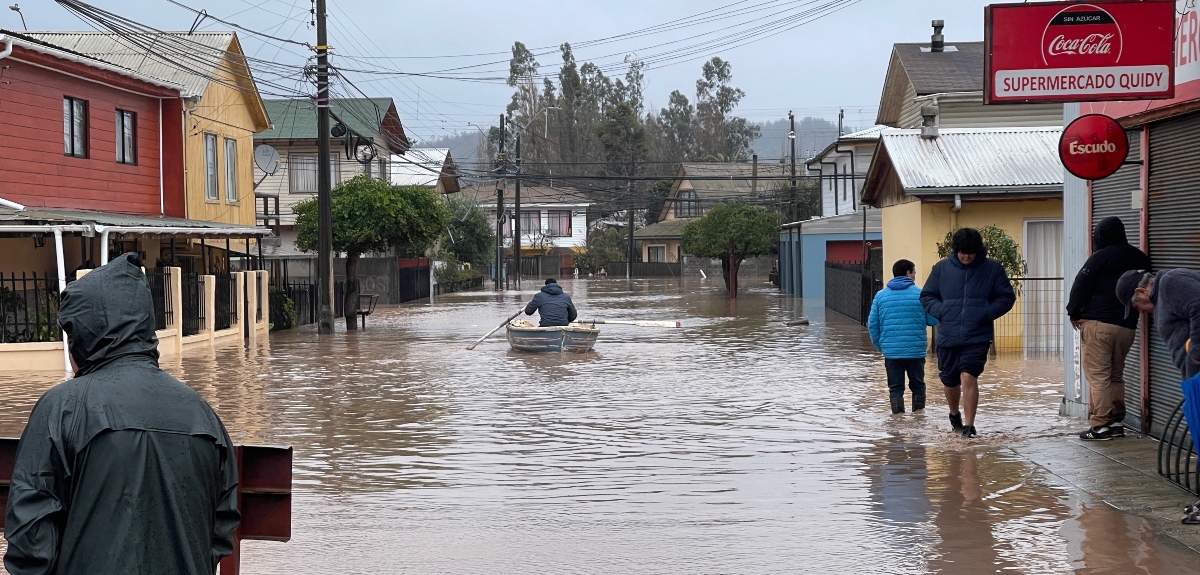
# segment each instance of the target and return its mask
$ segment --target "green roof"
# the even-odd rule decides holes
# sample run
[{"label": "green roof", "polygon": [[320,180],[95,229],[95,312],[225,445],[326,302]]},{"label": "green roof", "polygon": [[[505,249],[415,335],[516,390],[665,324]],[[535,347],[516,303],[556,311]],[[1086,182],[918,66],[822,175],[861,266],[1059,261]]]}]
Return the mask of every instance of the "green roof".
[{"label": "green roof", "polygon": [[[354,132],[368,138],[379,138],[388,143],[388,147],[395,153],[403,153],[409,146],[399,118],[391,98],[331,99],[331,128],[340,120]],[[317,115],[315,102],[309,99],[267,99],[264,104],[272,123],[271,129],[255,134],[255,140],[311,140],[317,137]]]},{"label": "green roof", "polygon": [[672,220],[666,220],[653,224],[642,229],[634,232],[634,239],[680,239],[682,236],[682,229],[694,219],[674,219]]}]

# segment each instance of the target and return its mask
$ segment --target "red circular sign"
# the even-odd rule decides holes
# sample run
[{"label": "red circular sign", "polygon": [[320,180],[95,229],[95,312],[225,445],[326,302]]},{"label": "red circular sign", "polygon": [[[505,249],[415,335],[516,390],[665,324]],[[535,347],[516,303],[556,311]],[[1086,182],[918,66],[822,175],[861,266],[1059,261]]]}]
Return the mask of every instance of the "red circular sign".
[{"label": "red circular sign", "polygon": [[1114,119],[1101,114],[1088,114],[1078,118],[1065,128],[1060,139],[1059,146],[1060,158],[1067,171],[1079,178],[1089,180],[1099,180],[1115,173],[1126,160],[1129,149],[1128,139],[1124,130]]}]

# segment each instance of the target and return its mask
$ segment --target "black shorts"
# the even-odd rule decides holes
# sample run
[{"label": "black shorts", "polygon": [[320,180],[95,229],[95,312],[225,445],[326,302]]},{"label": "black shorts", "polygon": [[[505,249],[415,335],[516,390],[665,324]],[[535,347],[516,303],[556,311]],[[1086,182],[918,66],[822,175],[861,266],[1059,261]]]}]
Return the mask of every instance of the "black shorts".
[{"label": "black shorts", "polygon": [[939,378],[945,387],[958,387],[961,382],[961,374],[966,373],[974,377],[979,377],[982,373],[987,360],[991,343],[985,343],[956,347],[938,347],[937,354],[939,373]]}]

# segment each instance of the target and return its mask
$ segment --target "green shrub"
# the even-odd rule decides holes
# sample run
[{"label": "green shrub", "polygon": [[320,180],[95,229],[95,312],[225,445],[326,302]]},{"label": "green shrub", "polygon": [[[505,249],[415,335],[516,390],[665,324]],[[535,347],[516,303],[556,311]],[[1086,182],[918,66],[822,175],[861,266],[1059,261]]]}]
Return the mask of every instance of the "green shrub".
[{"label": "green shrub", "polygon": [[297,317],[293,300],[287,295],[285,291],[274,286],[269,286],[270,331],[289,329],[295,327]]}]

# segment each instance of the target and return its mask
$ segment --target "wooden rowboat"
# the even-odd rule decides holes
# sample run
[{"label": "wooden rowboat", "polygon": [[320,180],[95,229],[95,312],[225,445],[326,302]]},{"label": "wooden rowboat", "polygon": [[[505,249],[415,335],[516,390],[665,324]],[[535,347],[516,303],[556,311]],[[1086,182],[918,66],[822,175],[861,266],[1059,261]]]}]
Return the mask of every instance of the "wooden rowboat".
[{"label": "wooden rowboat", "polygon": [[534,353],[586,353],[592,350],[601,331],[589,325],[580,324],[558,327],[535,327],[521,319],[507,324],[507,338],[513,350]]}]

